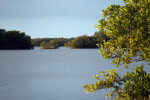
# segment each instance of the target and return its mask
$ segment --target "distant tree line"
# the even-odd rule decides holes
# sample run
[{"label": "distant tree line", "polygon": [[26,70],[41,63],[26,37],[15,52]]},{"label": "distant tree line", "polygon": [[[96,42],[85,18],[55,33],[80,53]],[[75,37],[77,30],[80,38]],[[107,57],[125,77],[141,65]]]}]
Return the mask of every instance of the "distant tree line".
[{"label": "distant tree line", "polygon": [[66,46],[64,47],[78,48],[97,48],[99,47],[95,44],[103,44],[104,40],[107,41],[109,40],[109,37],[104,34],[104,33],[100,31],[98,32],[94,32],[96,33],[92,36],[89,36],[85,35],[77,37],[71,40],[64,44]]},{"label": "distant tree line", "polygon": [[0,29],[0,49],[33,49],[33,45],[31,43],[31,37],[22,32],[17,31],[13,30],[15,31],[7,31],[4,29]]},{"label": "distant tree line", "polygon": [[108,38],[103,32],[94,32],[96,33],[92,36],[89,36],[85,35],[74,38],[39,38],[31,39],[31,37],[27,35],[23,32],[15,31],[17,30],[11,31],[7,31],[4,29],[0,29],[0,49],[33,49],[33,46],[42,46],[40,47],[44,49],[53,48],[58,48],[60,46],[70,47],[73,48],[97,48],[97,45],[95,44],[103,44],[104,39],[105,41],[109,40],[109,36]]},{"label": "distant tree line", "polygon": [[44,40],[45,42],[46,43],[47,43],[52,40],[57,41],[59,46],[64,46],[64,43],[66,43],[72,39],[73,38],[36,38],[31,40],[33,45],[36,46],[40,46],[40,45]]},{"label": "distant tree line", "polygon": [[[97,48],[99,47],[95,44],[103,44],[104,40],[107,41],[109,40],[109,37],[104,34],[103,32],[99,31],[97,32],[95,32],[93,36],[89,36],[85,35],[74,38],[75,37],[71,38],[38,38],[32,39],[32,44],[35,46],[41,46],[41,48],[49,48],[49,47],[52,48],[52,43],[49,42],[52,41],[52,40],[56,42],[57,41],[58,46],[56,46],[56,48],[60,46],[63,46],[73,48]],[[51,47],[50,46],[51,43]],[[55,49],[55,46],[54,47]]]}]

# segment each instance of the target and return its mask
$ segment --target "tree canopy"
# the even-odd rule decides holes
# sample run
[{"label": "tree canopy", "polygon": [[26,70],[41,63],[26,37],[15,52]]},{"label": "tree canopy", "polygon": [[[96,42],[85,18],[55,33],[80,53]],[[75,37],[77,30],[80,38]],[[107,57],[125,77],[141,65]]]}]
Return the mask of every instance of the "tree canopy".
[{"label": "tree canopy", "polygon": [[0,49],[32,49],[33,47],[31,43],[31,37],[22,32],[22,33],[18,31],[7,31],[4,29],[0,29]]},{"label": "tree canopy", "polygon": [[[96,25],[97,29],[100,30],[110,37],[110,40],[106,42],[106,40],[103,44],[99,44],[99,47],[101,47],[100,51],[102,56],[107,59],[113,59],[112,63],[117,65],[116,66],[116,67],[121,66],[119,65],[124,64],[124,68],[128,68],[130,63],[133,63],[138,61],[142,61],[147,62],[150,64],[150,0],[122,0],[125,4],[124,6],[116,5],[111,5],[105,10],[103,10],[103,14],[104,18],[99,21],[98,20],[99,25]],[[97,80],[95,84],[89,84],[84,85],[85,90],[88,92],[94,92],[97,90],[111,88],[115,89],[109,92],[106,96],[120,100],[133,100],[131,99],[140,100],[146,100],[150,99],[150,74],[146,73],[143,69],[143,65],[139,65],[138,67],[133,70],[133,72],[128,72],[123,76],[121,77],[115,69],[110,70],[101,72],[104,77],[104,80],[99,79],[98,75],[94,76]]]},{"label": "tree canopy", "polygon": [[121,62],[127,65],[132,62],[141,60],[142,61],[148,61],[150,64],[150,53],[149,55],[150,49],[150,4],[149,6],[150,1],[148,0],[122,0],[125,2],[125,6],[115,5],[111,5],[105,10],[103,10],[104,19],[102,19],[98,22],[101,24],[97,25],[98,30],[99,29],[102,30],[111,38],[110,41],[104,43],[104,45],[101,45],[101,54],[106,58],[114,58],[116,59],[112,62],[118,66]]}]

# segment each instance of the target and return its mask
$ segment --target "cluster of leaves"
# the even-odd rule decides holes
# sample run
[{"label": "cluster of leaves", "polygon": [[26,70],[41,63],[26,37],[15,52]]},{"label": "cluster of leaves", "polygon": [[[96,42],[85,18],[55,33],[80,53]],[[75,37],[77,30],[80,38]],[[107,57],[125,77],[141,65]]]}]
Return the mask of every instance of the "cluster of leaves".
[{"label": "cluster of leaves", "polygon": [[41,42],[40,46],[41,46],[42,49],[55,49],[59,47],[59,45],[58,41],[54,40],[50,40],[50,41],[46,43],[45,41]]},{"label": "cluster of leaves", "polygon": [[95,32],[94,36],[87,36],[85,35],[77,37],[76,38],[72,40],[67,42],[66,44],[65,42],[65,47],[78,48],[98,48],[98,46],[96,44],[100,43],[103,44],[103,40],[107,41],[108,39],[109,41],[109,37],[108,37],[103,33],[100,31],[99,32]]},{"label": "cluster of leaves", "polygon": [[[124,68],[128,68],[130,63],[133,63],[139,61],[148,62],[150,65],[150,0],[122,0],[125,4],[124,6],[116,5],[111,5],[105,10],[103,10],[103,14],[104,18],[100,20],[98,25],[96,25],[97,29],[101,31],[107,35],[111,39],[108,41],[104,41],[103,45],[102,43],[97,45],[102,48],[100,50],[102,56],[107,59],[113,59],[112,64],[115,64],[117,68],[119,65],[124,64]],[[148,100],[148,96],[150,96],[150,74],[146,73],[143,69],[143,65],[140,65],[130,73],[127,72],[123,77],[119,76],[119,75],[114,68],[113,70],[106,72],[102,72],[102,76],[103,75],[105,80],[102,80],[97,76],[94,77],[98,80],[95,84],[84,85],[85,90],[88,92],[94,92],[101,89],[113,88],[115,90],[113,90],[106,95],[112,98],[115,97],[115,99],[122,100],[129,100],[133,99],[138,100],[136,99],[143,100]]]},{"label": "cluster of leaves", "polygon": [[31,40],[30,36],[29,36],[24,33],[20,33],[19,31],[7,31],[4,29],[0,29],[0,49],[32,49],[33,47],[32,43],[31,45]]},{"label": "cluster of leaves", "polygon": [[59,45],[60,46],[64,46],[64,43],[66,43],[74,38],[34,38],[36,39],[32,39],[31,41],[34,46],[40,46],[40,45],[44,40],[46,43],[52,40],[57,41],[58,41]]},{"label": "cluster of leaves", "polygon": [[138,98],[141,100],[148,100],[150,93],[150,74],[148,74],[143,70],[143,66],[141,65],[134,69],[133,68],[133,72],[128,72],[122,77],[118,74],[116,69],[115,68],[111,70],[106,71],[102,71],[100,72],[104,78],[104,80],[101,80],[98,75],[94,76],[94,77],[97,81],[96,80],[96,84],[89,84],[84,85],[85,90],[87,93],[94,92],[97,90],[102,89],[106,89],[113,88],[113,90],[109,92],[109,93],[105,95],[106,97],[108,96],[112,98],[112,99],[115,98],[117,100],[123,99],[128,100],[132,100]]}]

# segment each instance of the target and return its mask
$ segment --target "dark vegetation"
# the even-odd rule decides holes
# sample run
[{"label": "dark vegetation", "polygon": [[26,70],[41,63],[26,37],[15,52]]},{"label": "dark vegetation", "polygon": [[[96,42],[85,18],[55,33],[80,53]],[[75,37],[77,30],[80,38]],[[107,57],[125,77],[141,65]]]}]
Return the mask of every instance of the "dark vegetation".
[{"label": "dark vegetation", "polygon": [[0,29],[0,49],[33,49],[33,45],[31,43],[31,37],[22,32],[17,31],[13,30],[15,31],[7,31],[4,29]]}]

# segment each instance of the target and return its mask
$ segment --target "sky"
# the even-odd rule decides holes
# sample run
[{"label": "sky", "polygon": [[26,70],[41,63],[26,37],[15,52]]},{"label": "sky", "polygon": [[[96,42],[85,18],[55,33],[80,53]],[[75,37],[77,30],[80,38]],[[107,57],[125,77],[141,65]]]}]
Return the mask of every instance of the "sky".
[{"label": "sky", "polygon": [[97,21],[103,18],[102,11],[102,9],[106,9],[109,5],[116,4],[123,4],[121,0],[0,0],[0,5],[1,3],[0,10],[1,14],[0,15],[0,28],[8,31],[12,30],[16,30],[21,32],[25,32],[26,34],[31,36],[31,38],[46,38],[63,37],[67,38],[80,36],[83,35],[87,35],[92,36],[97,30],[94,25],[99,23]]}]

